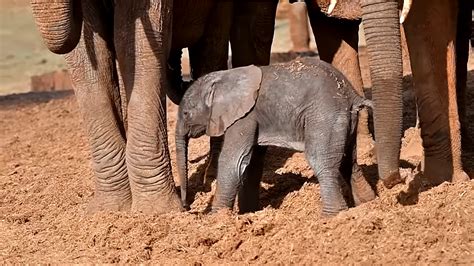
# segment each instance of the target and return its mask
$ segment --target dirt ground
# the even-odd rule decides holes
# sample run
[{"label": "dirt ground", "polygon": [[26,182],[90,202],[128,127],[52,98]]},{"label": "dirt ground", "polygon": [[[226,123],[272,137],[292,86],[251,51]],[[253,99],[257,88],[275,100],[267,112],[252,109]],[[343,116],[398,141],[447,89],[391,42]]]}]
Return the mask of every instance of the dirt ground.
[{"label": "dirt ground", "polygon": [[30,77],[36,75],[64,68],[65,64],[62,56],[56,55],[48,51],[40,38],[40,35],[35,26],[28,0],[0,0],[0,95],[5,95],[14,92],[26,92],[30,90]]},{"label": "dirt ground", "polygon": [[[191,212],[154,216],[125,213],[100,213],[93,216],[85,216],[85,209],[93,194],[93,176],[89,162],[90,156],[74,97],[69,91],[13,95],[0,97],[0,166],[0,261],[12,263],[39,262],[149,262],[156,263],[217,264],[234,262],[257,263],[368,263],[372,264],[395,263],[474,263],[474,181],[452,184],[446,183],[430,189],[424,179],[412,176],[418,172],[422,151],[417,129],[409,128],[403,141],[402,159],[406,162],[401,170],[407,178],[406,184],[387,191],[377,184],[377,200],[351,209],[331,219],[320,218],[320,188],[302,154],[273,148],[267,156],[261,194],[263,210],[253,214],[239,215],[234,213],[202,214],[211,199],[212,190],[197,191],[192,182],[203,175],[208,142],[207,137],[192,141],[190,149],[191,173],[191,190],[195,192]],[[375,179],[373,143],[366,143],[360,157],[369,178]],[[169,139],[174,168],[174,130],[176,106],[169,104]],[[469,78],[470,98],[474,97],[474,74],[471,69]],[[413,124],[413,112],[407,111],[405,117],[407,127]],[[413,102],[408,89],[404,98],[408,111]],[[470,117],[473,122],[474,106],[471,102]]]},{"label": "dirt ground", "polygon": [[[358,158],[367,176],[377,189],[378,197],[373,201],[350,209],[330,219],[320,217],[321,208],[319,186],[302,154],[272,147],[266,158],[261,194],[262,211],[251,214],[220,213],[213,215],[203,214],[213,195],[213,187],[197,188],[194,182],[203,175],[209,140],[205,137],[191,141],[190,151],[191,197],[195,198],[190,212],[156,216],[130,213],[101,213],[87,217],[85,210],[93,195],[94,184],[89,151],[74,96],[68,91],[34,93],[0,96],[0,263],[84,263],[143,262],[165,264],[190,264],[255,263],[288,264],[292,263],[395,264],[474,264],[474,181],[453,184],[445,183],[430,189],[425,179],[417,175],[421,166],[422,152],[419,130],[413,128],[415,121],[414,101],[408,70],[405,77],[404,105],[404,135],[401,158],[403,162],[401,172],[407,178],[405,184],[388,191],[376,182],[376,169],[373,142],[363,142]],[[44,62],[37,69],[43,71],[42,67],[56,69],[63,66],[59,57],[50,60],[43,47],[36,50],[27,45],[18,53],[4,47],[21,48],[5,41],[8,20],[0,13],[0,67],[1,73],[0,92],[22,92],[30,71],[37,72],[34,62]],[[175,177],[174,132],[176,106],[168,104],[169,142]],[[3,14],[19,8],[24,12],[25,0],[0,0]],[[471,52],[468,99],[474,99],[474,57]],[[287,51],[289,42],[284,37],[276,39],[274,51]],[[367,57],[361,55],[365,87],[370,87],[367,69]],[[471,136],[474,136],[474,101],[468,108]],[[465,154],[464,162],[468,169],[474,169],[474,154]],[[288,25],[281,21],[276,24],[277,32],[286,32]]]}]

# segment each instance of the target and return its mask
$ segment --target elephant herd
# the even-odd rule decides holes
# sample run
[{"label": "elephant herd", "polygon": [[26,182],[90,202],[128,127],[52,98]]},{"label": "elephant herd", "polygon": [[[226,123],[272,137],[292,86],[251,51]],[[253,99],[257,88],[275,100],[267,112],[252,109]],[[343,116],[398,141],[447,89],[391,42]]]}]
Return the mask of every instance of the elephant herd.
[{"label": "elephant herd", "polygon": [[[31,0],[36,23],[49,50],[64,56],[73,81],[75,93],[90,145],[95,176],[95,195],[89,207],[90,212],[105,210],[130,210],[148,213],[161,213],[183,210],[173,181],[167,139],[166,112],[166,96],[175,103],[179,103],[187,87],[181,72],[181,50],[188,47],[192,79],[227,68],[229,41],[232,52],[232,66],[269,65],[278,0],[245,1],[193,0],[101,0]],[[320,58],[332,64],[346,76],[358,93],[362,95],[362,82],[358,58],[358,24],[363,21],[373,87],[374,121],[379,177],[388,188],[401,182],[399,170],[400,141],[402,130],[402,66],[400,24],[400,9],[404,6],[404,27],[409,50],[422,135],[425,159],[424,174],[436,184],[444,181],[465,180],[469,178],[462,168],[461,151],[470,144],[468,136],[463,134],[465,127],[465,94],[472,4],[470,0],[417,0],[403,4],[396,0],[306,0],[310,22],[313,28]]]}]

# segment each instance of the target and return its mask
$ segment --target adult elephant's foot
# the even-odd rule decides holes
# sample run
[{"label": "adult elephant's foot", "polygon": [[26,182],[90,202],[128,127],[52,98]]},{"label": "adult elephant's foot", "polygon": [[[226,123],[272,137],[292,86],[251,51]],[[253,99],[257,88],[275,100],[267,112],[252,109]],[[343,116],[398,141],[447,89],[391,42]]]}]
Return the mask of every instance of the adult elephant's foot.
[{"label": "adult elephant's foot", "polygon": [[180,201],[176,193],[173,192],[161,193],[157,191],[150,192],[146,192],[134,193],[133,201],[132,206],[132,211],[137,212],[141,212],[147,214],[162,214],[172,212],[180,212],[184,210]]},{"label": "adult elephant's foot", "polygon": [[129,211],[131,207],[132,203],[132,197],[129,189],[125,191],[106,191],[108,192],[101,191],[96,191],[94,196],[92,200],[90,201],[86,210],[87,214],[93,214],[102,211]]},{"label": "adult elephant's foot", "polygon": [[375,199],[376,195],[374,191],[361,172],[356,172],[358,173],[353,173],[351,180],[352,196],[353,194],[354,202],[355,206],[358,206],[363,203],[371,201]]},{"label": "adult elephant's foot", "polygon": [[453,169],[453,167],[451,159],[447,160],[448,159],[442,159],[431,157],[426,156],[425,159],[424,175],[429,181],[431,185],[436,186],[446,181],[451,182],[461,182],[470,180],[469,176],[461,169]]},{"label": "adult elephant's foot", "polygon": [[452,182],[462,182],[469,181],[470,179],[469,175],[464,171],[462,170],[457,170],[459,171],[455,171],[453,175]]}]

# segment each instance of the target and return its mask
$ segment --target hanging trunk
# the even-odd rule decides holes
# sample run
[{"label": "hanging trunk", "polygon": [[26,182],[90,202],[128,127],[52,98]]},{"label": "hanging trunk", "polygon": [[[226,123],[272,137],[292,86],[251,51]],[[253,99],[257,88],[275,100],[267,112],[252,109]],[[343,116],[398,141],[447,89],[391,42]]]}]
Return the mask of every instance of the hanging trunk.
[{"label": "hanging trunk", "polygon": [[363,22],[366,38],[372,84],[373,99],[375,108],[374,111],[374,122],[379,175],[385,186],[389,188],[401,182],[399,170],[399,157],[401,145],[402,119],[402,65],[398,0],[363,0],[362,3]]},{"label": "hanging trunk", "polygon": [[73,50],[78,43],[81,35],[82,19],[81,2],[77,0],[58,0],[54,1],[48,0],[31,0],[31,4],[34,16],[42,37],[50,51],[57,54],[64,54]]},{"label": "hanging trunk", "polygon": [[184,208],[188,210],[189,208],[187,201],[188,172],[187,162],[189,157],[187,156],[188,150],[188,145],[189,139],[187,135],[183,130],[184,126],[183,126],[181,121],[178,121],[177,131],[175,136],[176,140],[176,156],[181,192],[181,201]]}]

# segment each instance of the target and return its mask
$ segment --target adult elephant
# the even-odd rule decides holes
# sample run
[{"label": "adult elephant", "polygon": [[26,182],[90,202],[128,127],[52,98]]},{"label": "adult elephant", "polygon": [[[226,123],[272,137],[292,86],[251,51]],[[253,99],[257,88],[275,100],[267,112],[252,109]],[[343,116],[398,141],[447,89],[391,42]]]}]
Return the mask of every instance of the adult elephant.
[{"label": "adult elephant", "polygon": [[[167,139],[165,92],[169,93],[176,102],[181,95],[175,78],[181,75],[176,62],[181,48],[189,46],[193,76],[196,77],[210,71],[226,68],[229,31],[233,26],[233,18],[241,16],[251,4],[234,7],[233,1],[201,0],[148,0],[126,1],[60,0],[56,1],[32,0],[33,13],[42,36],[49,49],[55,53],[64,54],[71,75],[78,104],[81,111],[91,149],[96,185],[95,194],[88,211],[113,210],[134,210],[149,213],[159,213],[182,210],[182,206],[176,193],[171,171]],[[253,28],[270,28],[263,30],[271,40],[275,14],[270,12],[274,1],[268,1],[260,6],[259,12],[249,12],[257,15],[243,25]],[[236,42],[247,46],[256,40],[249,37]],[[270,46],[263,46],[257,49],[260,54],[270,53]],[[242,53],[241,57],[251,60],[253,55]]]},{"label": "adult elephant", "polygon": [[[410,55],[424,148],[425,152],[425,175],[430,177],[433,183],[437,184],[446,180],[465,180],[467,176],[462,169],[461,160],[461,148],[458,112],[456,104],[456,71],[465,71],[466,65],[456,68],[455,54],[456,30],[458,19],[458,9],[465,12],[456,1],[443,0],[431,1],[419,0],[403,4],[397,0],[361,0],[357,1],[331,0],[306,0],[309,15],[321,59],[332,63],[346,75],[358,92],[362,94],[362,82],[358,57],[358,30],[361,17],[364,24],[373,90],[375,135],[377,141],[376,150],[380,178],[388,188],[401,181],[398,168],[399,164],[400,142],[402,130],[402,66],[400,37],[400,9],[403,5],[402,17],[405,21],[405,29]],[[465,77],[458,80],[458,89],[465,88]],[[468,1],[460,1],[461,5]],[[458,64],[464,60],[459,58]]]},{"label": "adult elephant", "polygon": [[455,181],[470,180],[463,170],[461,158],[462,152],[472,148],[467,131],[467,122],[465,110],[466,104],[466,94],[467,63],[469,52],[469,43],[472,1],[466,0],[451,1],[447,0],[428,1],[424,0],[417,0],[411,5],[411,9],[403,25],[406,33],[407,44],[409,52],[419,116],[425,157],[425,165],[424,174],[431,178],[433,184],[438,184],[444,181]]}]

